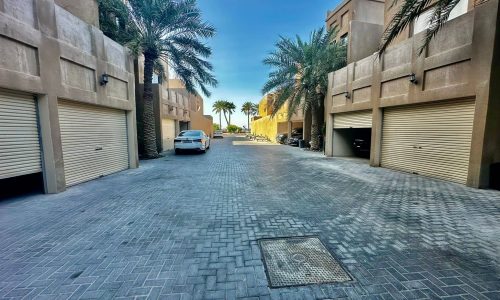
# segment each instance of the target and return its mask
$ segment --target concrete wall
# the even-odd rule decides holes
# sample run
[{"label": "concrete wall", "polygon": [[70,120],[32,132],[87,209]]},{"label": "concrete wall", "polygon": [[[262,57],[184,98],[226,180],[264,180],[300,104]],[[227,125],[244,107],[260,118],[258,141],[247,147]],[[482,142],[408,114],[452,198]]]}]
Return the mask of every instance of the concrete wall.
[{"label": "concrete wall", "polygon": [[[96,19],[88,24],[54,3],[54,0],[0,0],[0,88],[31,93],[38,96],[38,101],[44,172],[45,191],[50,193],[59,192],[65,189],[64,163],[63,159],[58,114],[58,100],[63,99],[119,109],[127,111],[127,119],[130,157],[129,162],[131,168],[138,166],[136,134],[133,62],[127,50],[104,36],[100,30],[92,25]],[[109,83],[105,86],[99,85],[100,77],[104,73],[109,74]],[[88,7],[92,8],[94,1],[90,1]],[[62,4],[70,1],[57,1]]]},{"label": "concrete wall", "polygon": [[[371,165],[380,166],[380,148],[382,128],[383,109],[387,107],[447,100],[472,98],[476,100],[473,134],[467,185],[475,187],[487,187],[489,164],[499,161],[498,146],[499,121],[498,84],[499,53],[498,48],[498,28],[491,24],[498,24],[498,0],[490,0],[461,16],[446,23],[440,32],[422,55],[418,55],[424,32],[390,47],[380,59],[375,55],[351,63],[346,67],[329,75],[329,88],[325,106],[330,115],[327,119],[327,132],[333,132],[333,114],[337,113],[369,109],[373,111]],[[327,134],[326,154],[331,157],[333,147],[331,134]],[[412,72],[417,76],[417,84],[410,83],[409,76]]]},{"label": "concrete wall", "polygon": [[87,23],[96,27],[99,27],[99,15],[98,4],[97,0],[54,0],[57,5],[63,8]]},{"label": "concrete wall", "polygon": [[351,0],[342,2],[333,11],[329,11],[327,16],[326,23],[327,29],[336,26],[339,30],[335,40],[339,41],[341,37],[347,34],[348,38],[347,51],[347,60],[349,63],[359,60],[372,54],[377,51],[384,28],[384,16],[385,6],[384,1],[364,0]]}]

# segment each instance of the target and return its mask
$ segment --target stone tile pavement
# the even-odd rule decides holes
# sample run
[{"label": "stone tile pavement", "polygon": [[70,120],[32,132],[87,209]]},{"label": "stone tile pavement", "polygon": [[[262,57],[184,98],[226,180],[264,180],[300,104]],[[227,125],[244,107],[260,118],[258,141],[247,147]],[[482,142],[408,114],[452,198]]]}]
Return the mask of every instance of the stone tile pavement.
[{"label": "stone tile pavement", "polygon": [[[471,189],[455,184],[380,168],[370,168],[364,160],[331,158],[285,146],[270,146],[265,144],[237,143],[241,137],[213,141],[212,149],[205,155],[169,155],[156,161],[144,161],[139,169],[127,171],[76,186],[58,195],[34,195],[0,202],[0,298],[5,299],[258,299],[500,299],[500,192]],[[351,273],[356,282],[339,285],[317,285],[269,290],[257,240],[261,238],[302,235],[317,235]]]}]

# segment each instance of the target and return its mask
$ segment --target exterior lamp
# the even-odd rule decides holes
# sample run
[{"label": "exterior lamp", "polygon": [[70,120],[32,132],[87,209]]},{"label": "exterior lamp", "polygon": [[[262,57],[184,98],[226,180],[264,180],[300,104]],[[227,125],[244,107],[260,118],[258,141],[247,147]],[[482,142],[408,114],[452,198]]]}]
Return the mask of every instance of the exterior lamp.
[{"label": "exterior lamp", "polygon": [[103,86],[105,86],[109,81],[109,75],[105,73],[101,75],[100,85]]},{"label": "exterior lamp", "polygon": [[413,84],[417,84],[418,82],[417,78],[416,77],[415,73],[411,73],[409,76],[409,81]]}]

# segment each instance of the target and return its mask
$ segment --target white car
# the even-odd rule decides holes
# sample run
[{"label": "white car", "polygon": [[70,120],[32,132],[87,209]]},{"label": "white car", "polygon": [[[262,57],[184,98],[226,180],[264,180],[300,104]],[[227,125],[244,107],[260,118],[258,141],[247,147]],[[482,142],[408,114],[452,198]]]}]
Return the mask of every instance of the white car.
[{"label": "white car", "polygon": [[213,135],[213,138],[223,138],[223,131],[221,130],[216,130]]},{"label": "white car", "polygon": [[175,153],[178,154],[183,150],[194,150],[199,151],[205,153],[210,147],[210,138],[203,131],[199,130],[187,130],[180,132],[178,136],[174,139],[174,145]]}]

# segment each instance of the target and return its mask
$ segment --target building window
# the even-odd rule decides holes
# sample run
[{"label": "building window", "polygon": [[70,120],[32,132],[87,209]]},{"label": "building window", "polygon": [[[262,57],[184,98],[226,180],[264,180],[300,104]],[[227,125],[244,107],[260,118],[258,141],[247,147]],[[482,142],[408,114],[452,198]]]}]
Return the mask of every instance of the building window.
[{"label": "building window", "polygon": [[[431,16],[434,12],[434,8],[433,7],[423,12],[415,21],[413,27],[413,36],[429,28],[431,24],[430,23]],[[450,13],[447,20],[448,21],[460,16],[466,13],[468,8],[468,0],[460,0],[455,7]]]},{"label": "building window", "polygon": [[346,12],[345,13],[341,15],[341,28],[343,28],[348,25],[348,11]]},{"label": "building window", "polygon": [[348,33],[345,34],[340,37],[340,44],[345,45],[349,44],[348,43]]}]

